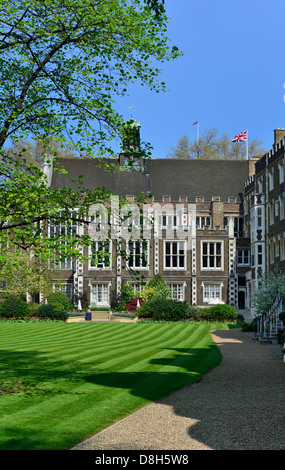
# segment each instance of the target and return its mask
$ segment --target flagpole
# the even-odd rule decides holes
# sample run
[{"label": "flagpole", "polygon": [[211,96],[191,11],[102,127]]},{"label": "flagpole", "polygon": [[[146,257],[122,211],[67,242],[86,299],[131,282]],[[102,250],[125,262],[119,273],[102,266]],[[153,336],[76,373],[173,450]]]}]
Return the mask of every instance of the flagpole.
[{"label": "flagpole", "polygon": [[247,132],[246,145],[246,160],[248,160],[248,130],[247,128]]},{"label": "flagpole", "polygon": [[194,122],[193,125],[197,125],[197,144],[199,141],[199,120],[198,120]]}]

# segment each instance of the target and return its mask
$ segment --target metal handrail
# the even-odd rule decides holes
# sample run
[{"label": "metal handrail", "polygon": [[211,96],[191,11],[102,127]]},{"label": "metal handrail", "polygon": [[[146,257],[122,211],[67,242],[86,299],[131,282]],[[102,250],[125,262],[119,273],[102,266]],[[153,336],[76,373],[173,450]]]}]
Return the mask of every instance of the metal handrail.
[{"label": "metal handrail", "polygon": [[277,334],[278,328],[279,324],[282,327],[279,329],[283,329],[283,321],[279,319],[279,315],[282,311],[282,298],[281,294],[278,294],[273,304],[269,310],[266,314],[258,314],[258,332],[259,336],[267,338],[272,336],[274,329]]}]

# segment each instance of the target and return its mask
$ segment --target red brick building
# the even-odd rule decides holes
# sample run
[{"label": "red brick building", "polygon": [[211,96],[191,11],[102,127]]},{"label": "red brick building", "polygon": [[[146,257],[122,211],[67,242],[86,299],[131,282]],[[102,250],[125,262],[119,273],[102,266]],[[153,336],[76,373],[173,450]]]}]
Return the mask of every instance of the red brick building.
[{"label": "red brick building", "polygon": [[[83,264],[77,261],[67,260],[62,267],[63,288],[71,297],[75,291],[86,292],[90,305],[110,305],[113,292],[119,293],[124,283],[133,283],[136,290],[140,289],[139,282],[133,278],[128,268],[135,268],[148,281],[158,272],[170,286],[173,297],[204,307],[211,302],[222,302],[235,306],[241,311],[250,308],[250,290],[255,287],[259,275],[277,265],[283,270],[285,266],[284,142],[285,130],[276,130],[273,149],[258,160],[215,160],[137,159],[131,169],[123,151],[119,158],[110,160],[120,171],[111,173],[98,166],[99,161],[88,158],[65,158],[58,162],[68,173],[50,173],[50,184],[55,187],[74,186],[79,175],[83,175],[83,181],[86,188],[104,187],[116,196],[127,198],[130,204],[143,192],[149,197],[143,207],[153,216],[155,230],[148,231],[144,242],[140,238],[122,241],[129,256],[128,266],[124,266],[122,258],[116,255],[117,239],[114,235],[104,240],[94,232],[94,249],[89,249],[90,261]],[[103,241],[106,256],[97,261],[91,255],[102,248]]]}]

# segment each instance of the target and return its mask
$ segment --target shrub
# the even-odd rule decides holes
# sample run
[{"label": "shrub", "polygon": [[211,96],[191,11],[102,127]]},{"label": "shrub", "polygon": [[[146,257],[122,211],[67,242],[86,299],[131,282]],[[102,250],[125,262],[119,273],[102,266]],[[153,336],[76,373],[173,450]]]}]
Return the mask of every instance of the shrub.
[{"label": "shrub", "polygon": [[20,319],[22,318],[26,318],[30,316],[30,311],[27,303],[20,298],[11,295],[7,295],[3,300],[0,305],[0,317],[3,318],[16,318]]},{"label": "shrub", "polygon": [[137,308],[138,301],[140,306],[142,305],[142,300],[138,297],[129,301],[125,306],[125,310],[132,312],[134,312],[136,311],[138,307]]},{"label": "shrub", "polygon": [[50,306],[51,304],[54,310],[54,312],[62,312],[66,311],[64,305],[62,303],[58,302],[54,302],[50,304]]},{"label": "shrub", "polygon": [[68,314],[64,309],[63,305],[58,303],[51,303],[47,304],[43,304],[39,306],[38,313],[38,317],[44,319],[65,320],[68,318]]},{"label": "shrub", "polygon": [[209,307],[203,308],[193,311],[194,312],[189,311],[189,315],[191,319],[201,321],[232,321],[237,319],[238,313],[235,308],[229,305],[225,304],[219,304]]},{"label": "shrub", "polygon": [[113,290],[111,293],[111,306],[112,310],[119,311],[124,309],[123,301],[123,297],[121,293],[119,294],[115,291],[117,290]]},{"label": "shrub", "polygon": [[141,299],[145,302],[154,298],[155,296],[155,288],[153,287],[149,287],[148,285],[144,287],[144,288],[140,293],[140,295]]},{"label": "shrub", "polygon": [[92,307],[88,309],[91,311],[108,311],[110,310],[109,307],[100,307],[92,306]]},{"label": "shrub", "polygon": [[136,315],[134,313],[130,312],[113,312],[112,315],[113,317],[124,318],[128,318],[135,319],[136,317]]},{"label": "shrub", "polygon": [[154,290],[154,296],[152,297],[159,297],[167,299],[171,299],[171,294],[169,286],[166,283],[162,278],[160,274],[156,274],[153,279],[151,279],[147,285],[147,288],[153,288]]},{"label": "shrub", "polygon": [[189,305],[187,311],[187,316],[189,319],[196,320],[200,320],[201,314],[201,309],[199,307],[195,306],[193,306]]},{"label": "shrub", "polygon": [[39,306],[39,304],[37,303],[30,302],[26,305],[28,305],[29,316],[34,317],[35,315],[36,317],[38,312]]},{"label": "shrub", "polygon": [[73,306],[70,300],[64,293],[59,292],[55,292],[47,296],[47,300],[49,304],[61,304],[62,307],[63,305],[63,310],[66,311],[70,310],[74,307]]},{"label": "shrub", "polygon": [[282,311],[279,315],[279,320],[283,321],[284,323],[285,317],[285,311]]},{"label": "shrub", "polygon": [[111,306],[112,310],[117,311],[121,311],[126,309],[126,305],[133,300],[137,298],[137,296],[134,291],[134,287],[130,284],[124,284],[123,286],[120,294],[117,294],[114,290],[111,297]]},{"label": "shrub", "polygon": [[124,284],[122,288],[123,305],[125,305],[131,300],[136,297],[135,293],[134,292],[134,287],[130,284]]},{"label": "shrub", "polygon": [[256,323],[257,322],[253,321],[249,324],[244,324],[242,327],[242,331],[245,332],[255,332],[256,330]]},{"label": "shrub", "polygon": [[182,301],[170,299],[166,299],[159,297],[146,301],[143,305],[138,311],[138,318],[151,318],[154,320],[164,320],[177,321],[182,320],[187,318],[187,313],[189,305],[186,301]]},{"label": "shrub", "polygon": [[281,294],[283,301],[285,296],[285,272],[272,272],[265,275],[261,276],[258,281],[259,286],[251,294],[252,303],[256,310],[256,314],[263,314],[267,313],[270,308],[273,304],[278,294]]}]

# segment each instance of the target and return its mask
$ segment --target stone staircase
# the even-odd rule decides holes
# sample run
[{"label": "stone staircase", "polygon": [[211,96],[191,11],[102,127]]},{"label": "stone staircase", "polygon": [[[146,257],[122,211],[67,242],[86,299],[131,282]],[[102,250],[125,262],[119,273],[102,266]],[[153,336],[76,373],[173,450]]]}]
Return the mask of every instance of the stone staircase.
[{"label": "stone staircase", "polygon": [[284,331],[284,326],[283,322],[279,319],[279,315],[282,310],[282,296],[277,296],[276,300],[267,314],[263,315],[259,315],[258,320],[256,325],[255,338],[259,340],[262,343],[281,344],[281,332]]},{"label": "stone staircase", "polygon": [[261,343],[265,343],[278,344],[280,341],[280,331],[283,331],[283,323],[279,319],[276,323],[269,331],[265,331],[261,333],[257,333],[256,337],[260,342]]},{"label": "stone staircase", "polygon": [[250,324],[253,320],[254,319],[254,315],[252,314],[250,309],[248,308],[246,309],[238,309],[239,316],[240,315],[241,315],[246,323]]},{"label": "stone staircase", "polygon": [[132,318],[112,316],[112,313],[109,311],[90,311],[89,309],[89,311],[81,315],[80,315],[73,317],[68,318],[67,321],[68,323],[75,322],[112,322],[131,323],[135,323],[137,320],[137,318]]},{"label": "stone staircase", "polygon": [[106,322],[110,321],[110,312],[108,311],[91,311],[91,321],[102,322]]}]

